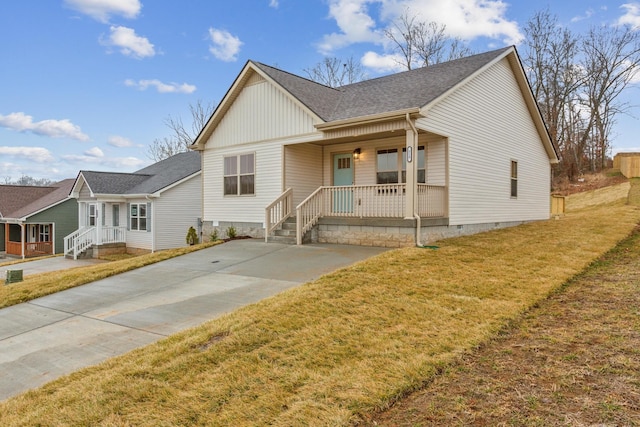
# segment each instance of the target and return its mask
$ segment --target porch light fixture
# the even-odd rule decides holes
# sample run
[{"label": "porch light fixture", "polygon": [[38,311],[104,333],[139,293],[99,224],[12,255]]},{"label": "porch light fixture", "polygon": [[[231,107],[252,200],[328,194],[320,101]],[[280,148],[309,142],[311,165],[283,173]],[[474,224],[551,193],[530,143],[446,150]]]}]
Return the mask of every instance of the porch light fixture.
[{"label": "porch light fixture", "polygon": [[358,160],[360,156],[361,152],[361,150],[360,148],[356,148],[353,152],[354,158],[356,160]]}]

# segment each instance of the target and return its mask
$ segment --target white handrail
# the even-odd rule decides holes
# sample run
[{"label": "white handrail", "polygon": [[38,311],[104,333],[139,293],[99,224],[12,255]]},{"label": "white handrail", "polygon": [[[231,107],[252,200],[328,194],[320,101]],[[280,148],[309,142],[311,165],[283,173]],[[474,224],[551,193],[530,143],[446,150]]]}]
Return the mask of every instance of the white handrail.
[{"label": "white handrail", "polygon": [[324,210],[324,202],[323,193],[326,187],[320,187],[310,195],[296,207],[296,244],[301,245],[304,234],[312,228],[323,214]]},{"label": "white handrail", "polygon": [[288,218],[292,215],[293,193],[293,188],[288,188],[275,200],[265,208],[265,242],[268,242],[268,236]]},{"label": "white handrail", "polygon": [[[64,255],[72,253],[74,261],[77,257],[77,256],[97,242],[97,227],[82,227],[64,238]],[[126,227],[115,227],[105,226],[101,228],[101,244],[126,242]]]}]

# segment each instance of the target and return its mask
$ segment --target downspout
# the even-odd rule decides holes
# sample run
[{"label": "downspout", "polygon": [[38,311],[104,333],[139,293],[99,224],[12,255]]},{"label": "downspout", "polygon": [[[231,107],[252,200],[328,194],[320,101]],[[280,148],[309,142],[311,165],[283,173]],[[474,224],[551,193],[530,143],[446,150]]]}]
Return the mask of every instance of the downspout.
[{"label": "downspout", "polygon": [[156,206],[154,206],[152,201],[149,195],[145,195],[145,199],[151,202],[152,207],[151,212],[151,221],[152,233],[151,231],[152,237],[152,253],[155,253],[156,241],[155,234],[156,236],[156,231],[155,216]]},{"label": "downspout", "polygon": [[[413,216],[416,221],[416,225],[415,242],[417,247],[422,247],[421,238],[421,219],[417,212],[415,212],[415,202],[417,198],[417,193],[416,189],[418,185],[414,183],[413,187],[414,197],[414,209]],[[418,133],[417,129],[413,122],[410,118],[410,114],[406,112],[406,120],[413,132],[414,136],[413,151],[415,151],[414,156],[417,155],[417,147],[416,141]],[[415,169],[414,164],[415,160],[412,160],[412,164],[411,167]],[[416,174],[414,172],[413,176],[417,183]]]}]

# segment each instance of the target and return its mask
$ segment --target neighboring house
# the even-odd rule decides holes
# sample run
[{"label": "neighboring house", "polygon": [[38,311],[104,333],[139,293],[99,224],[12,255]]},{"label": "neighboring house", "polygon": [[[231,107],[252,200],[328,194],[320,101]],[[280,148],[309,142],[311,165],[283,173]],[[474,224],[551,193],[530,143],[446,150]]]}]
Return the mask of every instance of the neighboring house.
[{"label": "neighboring house", "polygon": [[67,179],[48,186],[30,186],[0,185],[0,252],[24,258],[29,257],[63,253],[63,240],[65,236],[76,228],[78,219],[77,201],[68,196],[75,179]]},{"label": "neighboring house", "polygon": [[335,88],[331,88],[257,62],[248,61],[190,148],[203,152],[203,223],[205,236],[216,229],[221,235],[232,225],[237,233],[269,238],[283,226],[291,227],[299,245],[303,240],[364,245],[401,246],[423,243],[446,237],[547,219],[550,215],[550,165],[558,159],[514,46],[456,60]]},{"label": "neighboring house", "polygon": [[132,173],[80,171],[70,195],[78,200],[78,229],[65,238],[65,255],[76,257],[90,248],[93,257],[110,252],[148,252],[185,246],[187,231],[192,226],[198,230],[202,196],[200,171],[201,167],[201,155],[195,151],[178,154]]}]

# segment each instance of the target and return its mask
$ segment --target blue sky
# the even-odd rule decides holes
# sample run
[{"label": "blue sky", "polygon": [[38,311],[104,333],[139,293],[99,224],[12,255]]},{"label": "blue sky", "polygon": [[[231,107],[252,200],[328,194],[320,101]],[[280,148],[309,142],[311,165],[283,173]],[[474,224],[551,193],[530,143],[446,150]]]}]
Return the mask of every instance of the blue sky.
[{"label": "blue sky", "polygon": [[[189,105],[200,101],[217,105],[247,60],[252,59],[301,75],[322,60],[325,55],[346,58],[351,56],[361,61],[369,77],[389,73],[389,51],[382,33],[407,7],[426,20],[445,24],[448,32],[464,39],[476,53],[522,42],[524,24],[535,12],[547,7],[563,24],[580,33],[590,25],[614,25],[622,20],[640,27],[640,2],[567,0],[551,2],[480,0],[168,0],[158,1],[130,0],[7,0],[0,2],[0,148],[0,183],[26,175],[54,180],[75,177],[79,170],[134,171],[151,163],[146,148],[155,139],[171,135],[163,120],[170,116],[190,123]],[[632,111],[633,115],[621,117],[614,131],[614,151],[640,150],[636,136],[639,128],[640,106]],[[627,90],[626,101],[633,103],[638,94],[637,86]]]}]

